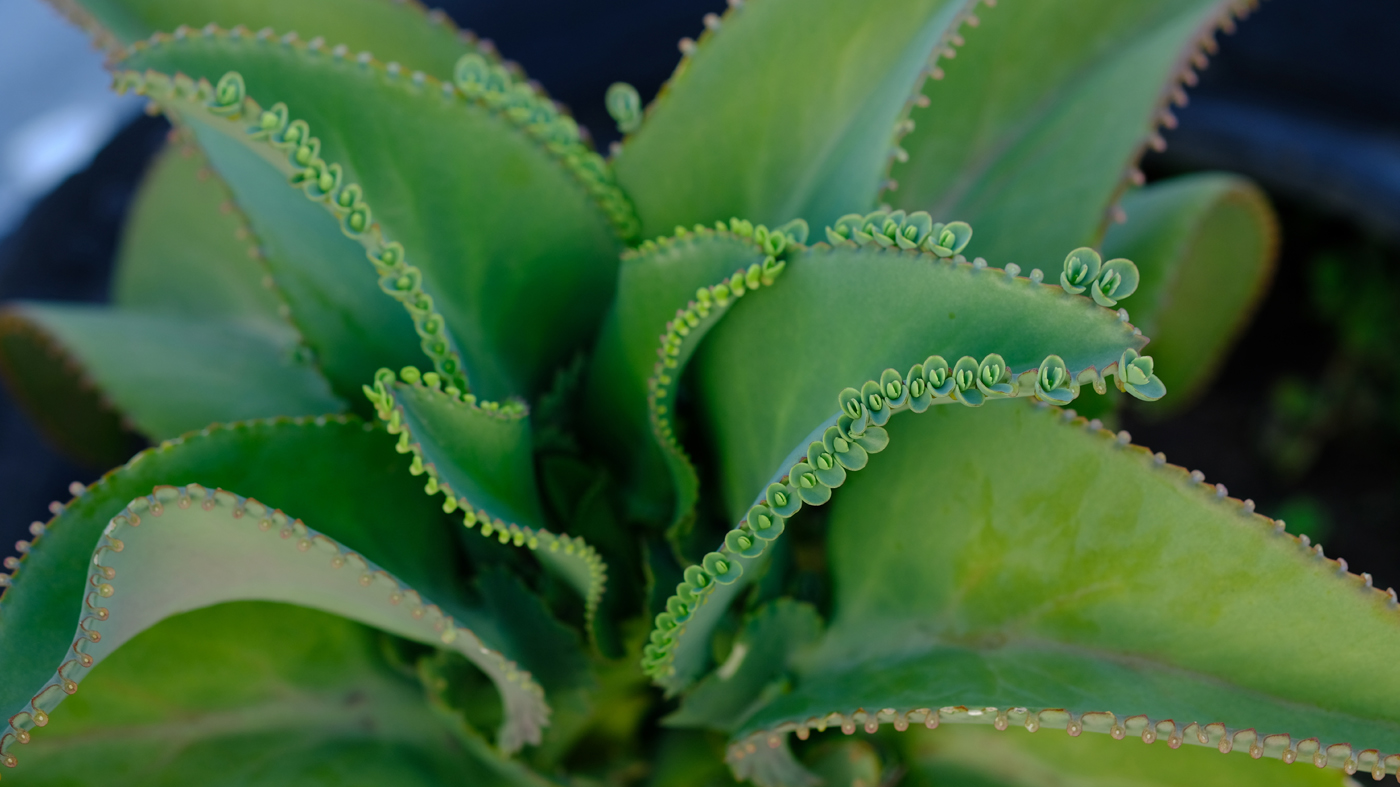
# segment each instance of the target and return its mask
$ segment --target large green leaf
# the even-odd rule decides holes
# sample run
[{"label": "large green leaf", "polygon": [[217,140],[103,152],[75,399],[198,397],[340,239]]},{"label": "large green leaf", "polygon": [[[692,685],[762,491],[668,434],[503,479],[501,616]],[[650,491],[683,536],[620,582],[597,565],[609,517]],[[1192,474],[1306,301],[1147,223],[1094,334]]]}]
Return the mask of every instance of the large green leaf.
[{"label": "large green leaf", "polygon": [[648,117],[615,160],[619,179],[636,203],[646,237],[669,232],[674,226],[727,219],[734,214],[771,225],[803,217],[816,226],[827,225],[846,212],[871,210],[885,175],[896,125],[909,106],[930,63],[944,49],[975,2],[960,0],[902,0],[898,2],[856,3],[827,0],[756,0],[732,6],[715,31],[705,34],[648,111]]},{"label": "large green leaf", "polygon": [[1228,174],[1202,173],[1160,182],[1126,195],[1122,204],[1128,218],[1125,224],[1111,227],[1104,239],[1105,255],[1130,257],[1138,263],[1143,278],[1131,310],[1137,325],[1154,338],[1152,350],[1160,369],[1158,374],[1174,395],[1155,408],[1182,406],[1211,379],[1267,288],[1278,249],[1278,222],[1263,192],[1250,181]]},{"label": "large green leaf", "polygon": [[980,26],[966,32],[966,44],[955,58],[940,64],[945,77],[925,83],[926,108],[912,111],[913,131],[901,141],[909,160],[891,169],[899,188],[886,196],[895,206],[971,222],[985,240],[978,250],[990,258],[1015,261],[1027,266],[1051,263],[1059,249],[1098,244],[1117,196],[1126,185],[1138,157],[1162,120],[1166,103],[1206,40],[1246,4],[1240,0],[1171,0],[1141,4],[1093,0],[1068,7],[1029,0],[1006,0],[980,13]]},{"label": "large green leaf", "polygon": [[[871,246],[830,248],[822,244],[791,259],[778,287],[735,305],[694,356],[699,408],[719,465],[722,498],[731,521],[740,518],[773,476],[785,473],[792,450],[805,450],[809,434],[837,415],[837,396],[843,388],[878,379],[888,366],[903,372],[931,355],[942,355],[951,364],[960,356],[1002,355],[1013,376],[1037,367],[1050,353],[1061,356],[1074,377],[1092,368],[1102,375],[1128,348],[1139,349],[1146,341],[1115,314],[1084,297],[1067,295],[1062,289],[996,268],[917,252]],[[1048,278],[1058,279],[1058,265]]]},{"label": "large green leaf", "polygon": [[440,785],[470,775],[492,784],[487,766],[461,751],[449,726],[434,718],[417,682],[394,672],[382,657],[381,635],[361,625],[312,609],[262,602],[243,602],[216,606],[171,617],[135,637],[95,669],[82,688],[22,750],[23,767],[17,779],[32,785],[256,785]]},{"label": "large green leaf", "polygon": [[25,400],[36,400],[38,410],[46,410],[41,389],[47,374],[22,360],[39,354],[25,346],[43,342],[60,346],[105,396],[140,432],[153,439],[165,439],[218,422],[264,417],[313,415],[338,412],[345,408],[313,366],[296,358],[285,330],[264,330],[264,322],[222,321],[120,311],[83,305],[25,303],[8,306],[0,330],[0,351],[13,371],[11,382]]},{"label": "large green leaf", "polygon": [[[476,393],[491,399],[543,391],[555,369],[592,338],[614,287],[619,234],[630,235],[630,208],[612,183],[605,162],[580,143],[576,126],[530,87],[480,59],[466,62],[459,75],[462,91],[431,78],[414,78],[374,61],[342,57],[323,49],[219,33],[170,40],[135,50],[120,66],[217,80],[235,70],[219,90],[176,91],[156,97],[185,122],[201,120],[201,139],[215,165],[238,191],[223,152],[206,140],[217,129],[225,146],[253,146],[285,175],[305,179],[309,195],[339,209],[346,231],[364,242],[387,276],[383,284],[414,309],[420,332],[441,373],[455,380],[461,371],[446,365],[454,341]],[[243,86],[266,105],[286,104],[296,124],[243,98]],[[386,238],[403,246],[386,259]],[[340,272],[360,271],[368,282],[369,268],[361,263]],[[288,293],[295,316],[298,300]]]},{"label": "large green leaf", "polygon": [[499,691],[504,712],[500,735],[500,748],[512,752],[527,742],[538,743],[549,713],[541,687],[514,663],[489,646],[445,609],[359,554],[282,512],[232,493],[192,484],[182,487],[159,485],[148,496],[136,498],[111,520],[93,552],[77,628],[70,647],[48,680],[31,688],[32,696],[10,723],[15,730],[42,726],[41,714],[51,714],[66,695],[75,693],[91,668],[149,626],[180,612],[235,600],[265,600],[292,603],[331,612],[422,643],[440,644],[457,651],[486,673]]},{"label": "large green leaf", "polygon": [[908,772],[901,784],[911,787],[940,787],[951,783],[964,787],[1036,787],[1047,784],[1081,787],[1280,787],[1291,786],[1337,787],[1345,783],[1342,773],[1303,765],[1290,766],[1276,761],[1254,762],[1238,757],[1224,757],[1201,746],[1175,750],[1160,745],[1144,746],[1134,740],[1122,742],[1094,734],[1069,742],[1055,734],[1031,735],[1019,729],[1001,733],[985,726],[949,725],[930,732],[916,726],[890,743],[899,747]]},{"label": "large green leaf", "polygon": [[[26,554],[0,602],[0,662],[6,665],[7,681],[0,688],[0,711],[7,718],[22,709],[65,661],[85,597],[91,557],[109,521],[131,501],[158,484],[206,484],[245,489],[270,504],[302,514],[325,529],[328,535],[411,584],[452,614],[470,612],[471,603],[460,587],[450,524],[404,471],[407,462],[392,450],[393,438],[354,419],[255,422],[216,428],[146,451],[86,490],[65,507]],[[190,603],[201,577],[186,577],[179,593],[153,586],[151,599],[168,604]],[[304,525],[287,524],[287,542],[275,537],[283,528],[265,535],[297,557],[311,558],[295,548]],[[224,587],[205,588],[211,593],[234,592],[242,580],[234,578]],[[163,569],[156,565],[146,572],[151,582],[160,582]],[[179,558],[180,551],[152,554],[154,560]],[[202,544],[195,544],[187,554],[193,567]],[[207,512],[196,505],[194,511],[227,517],[232,509]],[[165,519],[185,510],[171,503],[166,510]],[[170,568],[166,578],[184,576],[185,569]],[[231,567],[208,565],[210,577]],[[101,554],[141,555],[145,552],[113,553],[105,546]],[[253,544],[229,544],[229,548],[263,548]],[[257,531],[253,516],[240,521]],[[280,559],[273,555],[264,562],[271,567]],[[142,593],[129,594],[139,603]],[[525,686],[513,684],[518,695]],[[113,644],[119,635],[103,639]]]},{"label": "large green leaf", "polygon": [[232,201],[232,193],[209,168],[207,161],[190,140],[178,139],[167,146],[150,167],[135,198],[122,233],[112,287],[112,301],[122,309],[197,319],[222,318],[240,319],[273,330],[286,323],[279,313],[280,298],[264,283],[266,271],[258,261],[258,244]]},{"label": "large green leaf", "polygon": [[[1387,653],[1400,643],[1395,594],[1380,592],[1347,568],[1243,503],[1150,452],[1058,411],[1003,406],[976,413],[956,408],[935,408],[923,416],[901,416],[891,424],[891,447],[835,496],[827,523],[835,609],[824,643],[799,665],[797,687],[748,719],[742,734],[764,742],[789,730],[949,722],[977,722],[1102,732],[1179,744],[1199,743],[1250,754],[1381,773],[1400,764],[1400,744],[1400,716],[1388,700],[1398,679]],[[1371,648],[1336,647],[1361,631]],[[1297,636],[1302,620],[1312,634]]]},{"label": "large green leaf", "polygon": [[331,46],[345,45],[353,55],[367,49],[384,62],[393,61],[441,78],[449,78],[458,57],[476,50],[471,39],[457,30],[442,12],[429,13],[414,0],[53,0],[53,4],[111,48],[125,47],[159,32],[172,32],[182,26],[199,29],[211,24],[227,28],[238,26],[254,31],[269,27],[280,33],[296,33],[305,41],[319,36]]},{"label": "large green leaf", "polygon": [[436,373],[423,374],[409,366],[396,375],[391,369],[379,370],[373,387],[365,386],[365,391],[390,432],[399,434],[398,451],[413,454],[410,473],[429,476],[425,490],[429,495],[444,494],[443,510],[449,513],[460,510],[467,528],[478,527],[481,535],[531,549],[545,567],[559,576],[583,597],[590,632],[606,583],[608,568],[596,550],[578,536],[559,536],[541,527],[544,520],[535,474],[529,417],[521,403],[479,403],[474,396],[452,389],[444,390]]}]

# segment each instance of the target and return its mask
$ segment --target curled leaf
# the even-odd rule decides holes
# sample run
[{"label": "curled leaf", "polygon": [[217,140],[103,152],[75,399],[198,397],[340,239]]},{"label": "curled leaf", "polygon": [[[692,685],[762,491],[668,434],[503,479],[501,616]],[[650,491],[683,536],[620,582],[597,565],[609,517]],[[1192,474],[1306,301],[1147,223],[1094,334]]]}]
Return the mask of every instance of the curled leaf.
[{"label": "curled leaf", "polygon": [[625,134],[629,134],[639,129],[643,119],[642,102],[636,87],[624,82],[614,82],[607,90],[605,96],[605,105],[611,117],[616,121],[619,131]]},{"label": "curled leaf", "polygon": [[1135,350],[1130,349],[1125,351],[1119,362],[1116,378],[1121,389],[1140,399],[1147,401],[1154,401],[1163,397],[1166,392],[1164,384],[1154,373],[1154,363],[1150,356],[1141,355]]},{"label": "curled leaf", "polygon": [[1133,261],[1123,258],[1109,260],[1104,264],[1097,278],[1089,289],[1095,302],[1104,307],[1114,307],[1118,301],[1131,295],[1137,289],[1140,279],[1139,271]]},{"label": "curled leaf", "polygon": [[1081,247],[1070,252],[1065,259],[1063,271],[1060,278],[1061,286],[1065,291],[1075,294],[1081,294],[1098,278],[1102,265],[1102,261],[1098,252],[1091,248]]}]

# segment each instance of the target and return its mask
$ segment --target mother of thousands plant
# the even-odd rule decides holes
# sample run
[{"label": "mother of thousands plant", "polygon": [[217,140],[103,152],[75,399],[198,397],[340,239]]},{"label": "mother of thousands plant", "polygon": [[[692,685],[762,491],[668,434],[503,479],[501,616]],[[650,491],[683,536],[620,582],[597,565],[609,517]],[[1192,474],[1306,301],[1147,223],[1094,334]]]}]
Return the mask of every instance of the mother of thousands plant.
[{"label": "mother of thousands plant", "polygon": [[53,0],[110,51],[115,89],[143,95],[174,124],[169,146],[148,173],[125,232],[110,307],[13,302],[0,315],[0,362],[14,391],[55,440],[89,462],[123,463],[52,510],[0,573],[0,755],[29,784],[723,784],[734,778],[763,785],[864,784],[1336,784],[1357,771],[1381,780],[1400,766],[1400,615],[1397,597],[1224,489],[1105,428],[1125,398],[1183,400],[1209,380],[1270,275],[1277,232],[1260,190],[1237,177],[1205,173],[1144,186],[1136,164],[1217,44],[1249,6],[1236,0],[880,0],[748,0],[706,20],[662,94],[643,112],[635,89],[615,84],[606,103],[628,138],[605,160],[567,113],[490,46],[409,2],[382,0]]}]

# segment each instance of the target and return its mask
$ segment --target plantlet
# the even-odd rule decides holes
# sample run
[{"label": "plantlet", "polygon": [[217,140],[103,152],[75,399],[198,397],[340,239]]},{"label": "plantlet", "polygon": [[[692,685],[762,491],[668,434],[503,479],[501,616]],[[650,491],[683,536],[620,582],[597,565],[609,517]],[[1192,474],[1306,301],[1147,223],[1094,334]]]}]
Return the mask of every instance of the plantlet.
[{"label": "plantlet", "polygon": [[[626,140],[605,160],[567,113],[488,46],[413,4],[383,0],[63,0],[62,7],[111,51],[115,88],[144,96],[174,124],[170,145],[147,175],[124,238],[110,308],[16,302],[0,315],[0,367],[52,438],[87,460],[121,465],[54,508],[0,575],[0,759],[33,783],[719,784],[735,778],[765,785],[940,783],[973,775],[983,784],[1078,783],[1108,772],[1148,783],[1336,783],[1357,771],[1382,779],[1400,764],[1397,596],[1194,473],[1104,427],[1127,399],[1167,402],[1208,382],[1269,276],[1276,241],[1272,213],[1256,187],[1232,175],[1195,175],[1144,187],[1136,162],[1245,4],[1215,0],[1031,2],[752,0],[711,16],[650,108],[625,84],[605,96]],[[133,437],[154,446],[126,457]]]}]

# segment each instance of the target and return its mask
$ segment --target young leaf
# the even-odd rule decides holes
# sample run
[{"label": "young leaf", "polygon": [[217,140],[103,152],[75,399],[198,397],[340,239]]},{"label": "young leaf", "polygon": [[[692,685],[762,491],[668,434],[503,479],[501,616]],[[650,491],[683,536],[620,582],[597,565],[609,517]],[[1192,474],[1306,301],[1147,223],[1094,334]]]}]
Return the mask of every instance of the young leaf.
[{"label": "young leaf", "polygon": [[318,37],[335,45],[344,44],[352,55],[368,50],[384,62],[397,62],[412,70],[422,70],[441,79],[450,78],[455,63],[463,54],[478,51],[471,34],[459,32],[443,12],[429,12],[415,0],[297,0],[293,2],[269,2],[265,0],[50,0],[67,16],[96,36],[102,46],[116,51],[161,32],[172,32],[182,27],[199,29],[211,24],[227,28],[242,26],[251,32],[268,28],[283,33],[292,33],[307,41]]},{"label": "young leaf", "polygon": [[[837,494],[828,515],[829,551],[835,590],[833,619],[819,650],[801,663],[796,689],[750,717],[740,735],[762,741],[793,729],[804,735],[814,726],[865,727],[972,722],[1110,733],[1178,746],[1185,743],[1383,775],[1399,762],[1400,720],[1388,701],[1395,678],[1385,652],[1400,641],[1394,598],[1332,560],[1240,501],[1129,441],[1055,411],[1003,406],[976,413],[944,407],[892,422],[890,449]],[[1374,649],[1338,648],[1335,643],[1363,631]],[[956,463],[930,462],[930,456],[967,446]],[[1297,622],[1305,620],[1317,636],[1297,637]]]},{"label": "young leaf", "polygon": [[[36,410],[43,411],[58,403],[44,401],[42,386],[54,373],[32,368],[31,364],[75,363],[102,394],[141,433],[154,440],[166,439],[218,422],[264,417],[313,415],[339,412],[345,408],[315,368],[294,358],[285,330],[264,332],[261,325],[121,311],[83,305],[25,303],[8,306],[0,317],[0,358],[12,372],[11,383]],[[58,354],[45,357],[36,349],[45,345],[61,348]],[[52,413],[47,419],[62,423],[60,414]]]},{"label": "young leaf", "polygon": [[596,444],[620,466],[628,484],[641,498],[632,502],[657,520],[673,516],[672,487],[647,420],[648,381],[656,373],[658,338],[700,290],[764,260],[767,254],[753,238],[753,226],[737,219],[721,231],[698,226],[675,236],[665,236],[623,255],[615,300],[603,324],[588,371],[585,406],[588,417],[584,425]]},{"label": "young leaf", "polygon": [[1159,366],[1161,379],[1173,393],[1163,404],[1178,408],[1211,379],[1269,284],[1278,250],[1278,222],[1263,192],[1244,178],[1222,174],[1195,174],[1164,181],[1126,195],[1122,203],[1129,221],[1110,228],[1104,240],[1104,255],[1134,258],[1143,273],[1141,286],[1131,305],[1135,322],[1154,338],[1151,351]]},{"label": "young leaf", "polygon": [[[580,142],[576,125],[525,83],[469,54],[458,74],[460,90],[447,83],[318,49],[214,32],[210,35],[167,40],[133,51],[120,66],[220,81],[220,90],[206,89],[204,101],[181,100],[177,87],[171,109],[186,122],[200,118],[227,141],[271,151],[254,137],[274,135],[286,149],[279,167],[345,217],[345,229],[375,251],[389,239],[398,244],[414,272],[391,276],[389,289],[425,292],[406,305],[426,312],[418,320],[419,331],[440,372],[454,379],[461,374],[441,365],[456,342],[476,393],[492,400],[542,391],[554,370],[594,334],[614,285],[619,236],[631,236],[630,206],[611,181],[607,165]],[[264,112],[244,96],[249,96],[287,107],[290,115]],[[216,167],[233,182],[217,151],[209,150]],[[220,113],[240,117],[217,123]]]},{"label": "young leaf", "polygon": [[448,513],[460,511],[465,525],[504,544],[528,547],[546,568],[558,575],[584,598],[589,635],[595,636],[595,616],[606,585],[607,567],[597,551],[578,536],[559,536],[541,527],[543,516],[535,476],[529,418],[520,402],[478,404],[475,397],[453,389],[441,390],[441,380],[408,366],[397,376],[388,368],[377,373],[374,386],[364,390],[391,434],[399,434],[397,451],[414,454],[409,472],[429,477],[425,492],[444,495],[443,510]]},{"label": "young leaf", "polygon": [[238,602],[176,615],[142,632],[102,662],[42,730],[31,730],[31,742],[17,748],[24,763],[16,781],[32,785],[101,784],[119,787],[190,784],[271,786],[313,783],[379,783],[427,787],[495,769],[487,758],[500,759],[485,745],[466,756],[453,744],[450,728],[434,717],[416,681],[395,672],[384,658],[383,635],[357,623],[303,607],[263,602]]},{"label": "young leaf", "polygon": [[806,0],[768,0],[733,6],[715,31],[704,35],[694,53],[685,58],[615,162],[619,179],[637,205],[644,236],[651,237],[697,221],[708,223],[736,215],[772,225],[798,216],[822,227],[848,211],[872,209],[887,163],[889,140],[932,58],[936,58],[974,3],[963,0],[904,0],[876,3],[810,2]]},{"label": "young leaf", "polygon": [[1009,0],[980,12],[981,25],[966,31],[966,44],[956,57],[941,64],[943,78],[924,83],[925,108],[912,111],[913,131],[899,142],[908,153],[908,163],[894,165],[891,174],[899,188],[886,196],[896,206],[964,219],[979,229],[979,254],[1029,265],[1050,264],[1047,252],[1098,243],[1118,194],[1126,185],[1139,156],[1166,117],[1168,97],[1182,96],[1179,82],[1195,83],[1190,61],[1204,46],[1213,51],[1215,30],[1246,9],[1241,0],[1173,0],[1169,2],[1124,4],[1108,0],[1076,3],[1072,10],[1025,0]]}]

